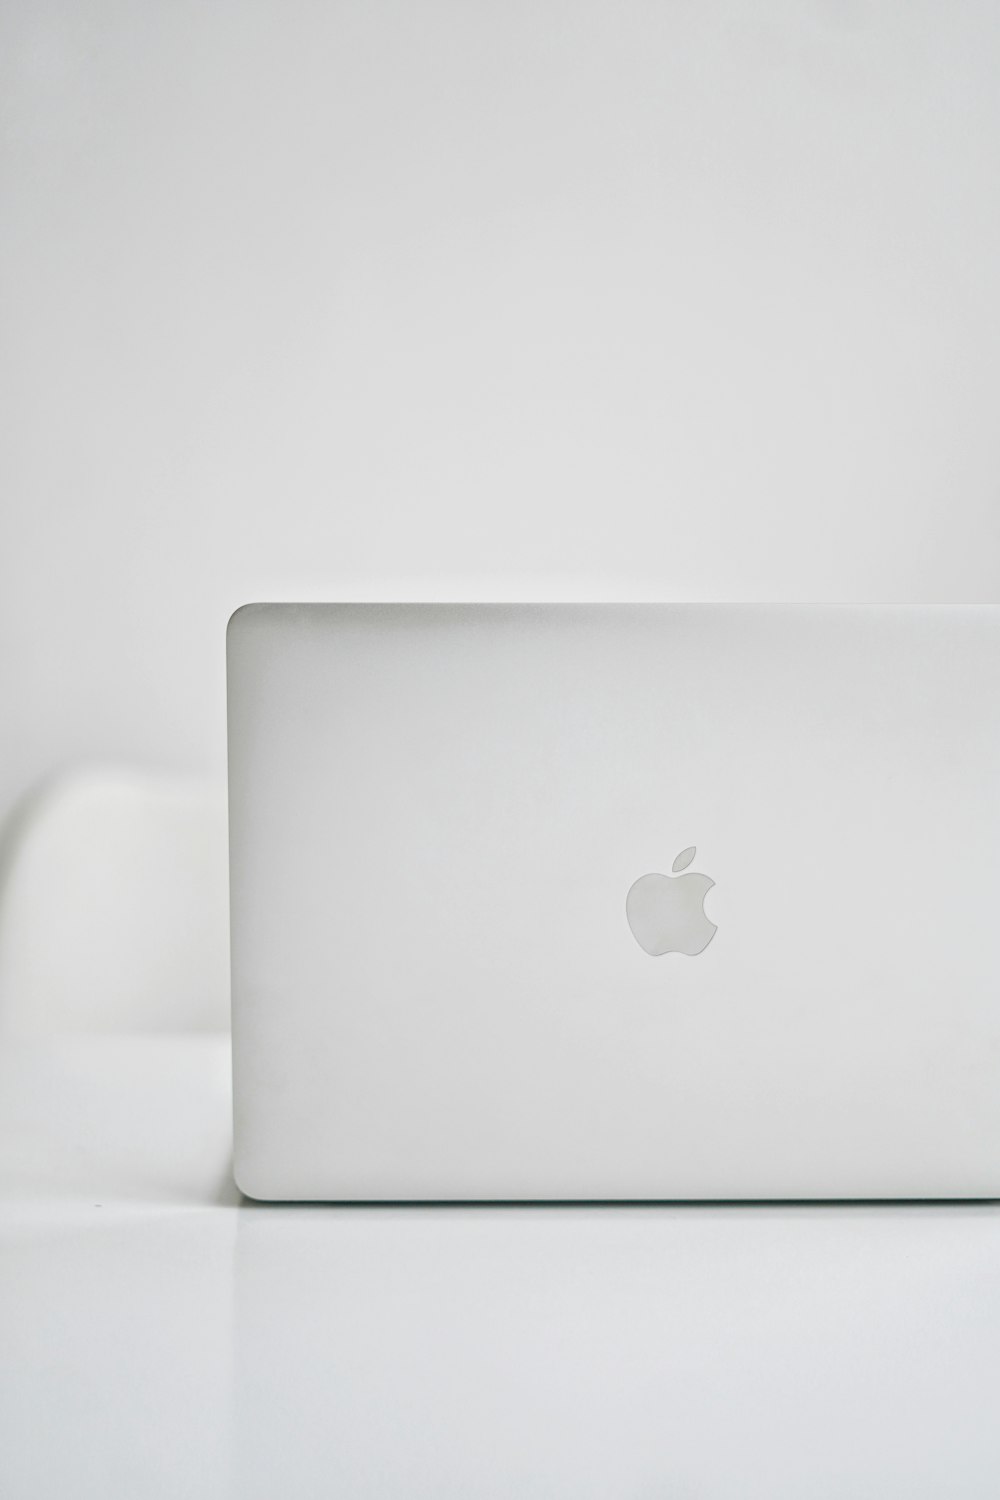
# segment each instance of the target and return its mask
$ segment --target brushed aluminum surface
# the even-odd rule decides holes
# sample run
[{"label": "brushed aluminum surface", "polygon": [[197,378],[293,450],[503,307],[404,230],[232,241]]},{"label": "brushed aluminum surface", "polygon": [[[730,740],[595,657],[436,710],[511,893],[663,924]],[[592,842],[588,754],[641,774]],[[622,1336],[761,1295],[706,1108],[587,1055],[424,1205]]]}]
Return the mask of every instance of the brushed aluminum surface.
[{"label": "brushed aluminum surface", "polygon": [[[228,637],[232,959],[237,1181],[250,1196],[294,1199],[781,1198],[994,1196],[1000,1189],[1000,988],[995,916],[1000,895],[1000,628],[995,614],[808,606],[248,605],[232,618]],[[697,954],[644,952],[625,907],[637,881],[660,874],[675,886],[702,871],[705,921],[718,928]],[[695,845],[692,870],[666,874]]]}]

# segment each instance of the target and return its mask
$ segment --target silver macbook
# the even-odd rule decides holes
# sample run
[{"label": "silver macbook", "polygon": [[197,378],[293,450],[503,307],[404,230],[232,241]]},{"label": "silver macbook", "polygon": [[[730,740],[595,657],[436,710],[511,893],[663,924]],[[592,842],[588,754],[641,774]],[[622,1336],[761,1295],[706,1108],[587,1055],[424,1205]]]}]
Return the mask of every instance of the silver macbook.
[{"label": "silver macbook", "polygon": [[227,633],[236,1181],[250,1197],[293,1200],[778,1199],[991,1197],[1000,1194],[1000,624],[997,614],[811,606],[256,604],[237,611]]}]

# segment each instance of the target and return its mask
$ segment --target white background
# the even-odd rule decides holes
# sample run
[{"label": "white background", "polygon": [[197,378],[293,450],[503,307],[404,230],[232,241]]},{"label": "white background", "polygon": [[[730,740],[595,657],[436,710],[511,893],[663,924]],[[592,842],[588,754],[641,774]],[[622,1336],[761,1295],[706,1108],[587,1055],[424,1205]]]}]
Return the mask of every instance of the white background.
[{"label": "white background", "polygon": [[[220,784],[225,770],[224,622],[250,598],[387,597],[817,599],[1000,603],[1000,10],[992,0],[648,0],[399,0],[0,0],[0,817],[39,776],[89,756],[191,772]],[[715,1500],[995,1500],[1000,1463],[1000,1216],[997,1205],[479,1210],[268,1208],[241,1203],[232,1184],[227,1038],[103,1036],[0,1044],[0,1486],[14,1500],[80,1497],[516,1496]],[[172,789],[149,802],[153,874],[104,900],[101,858],[131,848],[141,784],[80,791],[65,837],[25,884],[39,925],[14,922],[24,949],[66,978],[61,1012],[202,1004],[193,975],[225,1017],[225,879],[222,811]]]},{"label": "white background", "polygon": [[0,811],[37,776],[78,757],[111,755],[221,775],[224,761],[223,628],[230,609],[251,598],[364,596],[868,599],[996,602],[1000,585],[1000,10],[984,3],[508,3],[156,3],[152,0],[5,0],[0,9],[2,128],[0,590]]}]

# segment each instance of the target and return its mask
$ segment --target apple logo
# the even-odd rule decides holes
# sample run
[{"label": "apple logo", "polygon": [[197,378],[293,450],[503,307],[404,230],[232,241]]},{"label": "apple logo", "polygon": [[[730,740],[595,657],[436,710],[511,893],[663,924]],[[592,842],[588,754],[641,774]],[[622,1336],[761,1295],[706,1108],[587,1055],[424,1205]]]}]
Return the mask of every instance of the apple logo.
[{"label": "apple logo", "polygon": [[704,910],[704,900],[715,882],[702,873],[677,874],[691,865],[697,846],[690,846],[677,855],[672,866],[674,877],[652,872],[637,879],[629,890],[626,899],[626,915],[631,932],[642,949],[652,957],[674,952],[695,956],[704,951],[716,933],[718,927],[709,920]]}]

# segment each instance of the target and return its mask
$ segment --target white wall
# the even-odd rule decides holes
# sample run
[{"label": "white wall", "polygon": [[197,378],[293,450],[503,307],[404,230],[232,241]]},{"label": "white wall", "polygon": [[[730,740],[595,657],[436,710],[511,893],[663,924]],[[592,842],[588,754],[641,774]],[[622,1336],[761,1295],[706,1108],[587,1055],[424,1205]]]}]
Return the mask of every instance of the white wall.
[{"label": "white wall", "polygon": [[489,3],[307,4],[300,0],[3,0],[0,10],[2,129],[0,591],[0,809],[38,774],[80,755],[119,755],[221,773],[224,753],[223,628],[230,609],[249,598],[390,594],[1000,600],[1000,10],[991,3],[719,3]]}]

